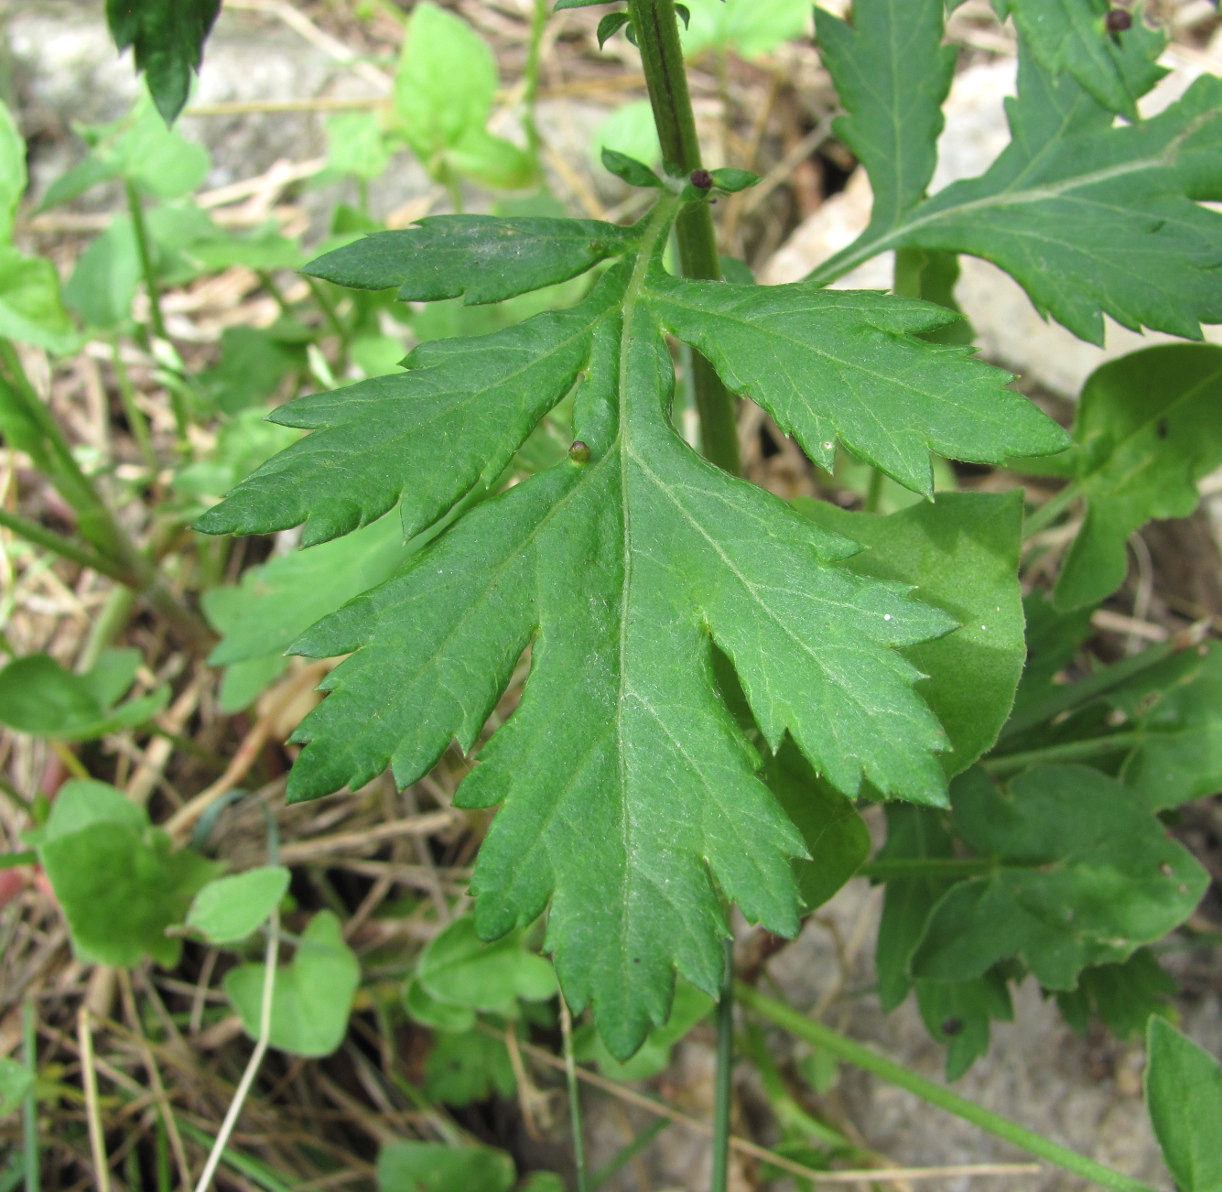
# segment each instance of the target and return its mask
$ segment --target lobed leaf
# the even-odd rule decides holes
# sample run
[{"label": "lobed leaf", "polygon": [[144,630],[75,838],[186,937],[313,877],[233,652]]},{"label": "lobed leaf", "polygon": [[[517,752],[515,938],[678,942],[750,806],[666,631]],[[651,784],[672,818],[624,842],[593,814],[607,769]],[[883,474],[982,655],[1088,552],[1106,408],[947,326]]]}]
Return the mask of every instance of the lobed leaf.
[{"label": "lobed leaf", "polygon": [[[592,1003],[607,1048],[624,1058],[668,1015],[676,971],[711,995],[722,979],[723,894],[773,931],[794,932],[800,898],[793,862],[805,854],[804,837],[757,774],[760,760],[743,725],[725,706],[713,655],[730,667],[767,749],[796,748],[840,806],[867,780],[880,792],[934,805],[945,803],[944,733],[914,688],[922,674],[900,651],[953,629],[953,619],[910,598],[908,583],[852,574],[841,563],[855,548],[756,487],[726,475],[694,454],[670,425],[674,372],[663,332],[670,328],[705,352],[725,377],[817,435],[839,436],[919,484],[928,476],[927,441],[951,440],[978,459],[1059,446],[1061,431],[1000,385],[1004,374],[910,336],[946,317],[930,306],[873,295],[824,295],[810,286],[766,288],[677,281],[657,264],[679,200],[665,196],[625,256],[581,304],[475,340],[426,343],[410,356],[408,373],[290,404],[278,418],[317,430],[251,478],[201,521],[202,529],[266,529],[306,521],[307,542],[347,531],[401,501],[407,533],[448,514],[451,523],[393,577],[310,628],[292,647],[311,656],[351,655],[323,683],[330,694],[293,735],[305,745],[289,781],[293,801],[364,784],[390,766],[401,785],[423,775],[452,740],[470,752],[527,647],[532,668],[518,709],[484,747],[456,799],[462,807],[500,807],[472,881],[479,935],[493,939],[549,910],[546,944],[573,1007]],[[535,421],[575,385],[572,450],[555,465],[463,511],[452,505],[495,477]],[[900,442],[865,410],[892,380],[968,421],[967,434],[942,433],[932,407]],[[764,361],[781,349],[781,382],[768,381]],[[861,844],[828,804],[847,845]]]},{"label": "lobed leaf", "polygon": [[202,62],[203,45],[221,8],[221,0],[107,0],[107,18],[111,33],[120,51],[133,46],[136,69],[145,73],[148,86],[158,109],[167,124],[172,124],[185,104],[189,93],[192,72],[198,70]]},{"label": "lobed leaf", "polygon": [[1054,590],[1054,603],[1062,611],[1098,604],[1122,584],[1127,569],[1126,544],[1130,534],[1151,518],[1188,517],[1199,502],[1198,481],[1222,464],[1222,427],[1214,415],[1222,401],[1222,346],[1198,344],[1154,346],[1107,363],[1093,373],[1082,390],[1073,434],[1078,446],[1071,457],[1073,485],[1087,503],[1086,518],[1065,559]]},{"label": "lobed leaf", "polygon": [[1140,945],[1159,939],[1189,916],[1208,885],[1208,875],[1186,849],[1169,836],[1138,795],[1093,769],[1079,766],[1043,766],[1024,772],[1003,792],[977,769],[959,777],[952,791],[955,827],[962,838],[978,855],[994,859],[993,873],[955,884],[936,905],[911,963],[915,976],[943,980],[969,980],[1005,957],[1017,955],[1047,989],[1072,990],[1086,965],[1123,961]]},{"label": "lobed leaf", "polygon": [[1048,75],[1068,73],[1101,105],[1132,120],[1137,120],[1136,102],[1167,72],[1155,63],[1167,40],[1165,32],[1146,24],[1139,12],[1129,29],[1110,37],[1103,22],[1111,6],[1107,0],[993,0],[1001,19],[1010,14],[1020,35]]},{"label": "lobed leaf", "polygon": [[898,226],[904,215],[923,198],[937,162],[937,139],[943,127],[942,105],[951,86],[956,58],[955,47],[942,43],[944,0],[857,0],[853,7],[853,25],[816,7],[816,35],[822,61],[832,76],[840,103],[848,113],[834,120],[833,128],[867,170],[874,198],[870,229],[879,233]]}]

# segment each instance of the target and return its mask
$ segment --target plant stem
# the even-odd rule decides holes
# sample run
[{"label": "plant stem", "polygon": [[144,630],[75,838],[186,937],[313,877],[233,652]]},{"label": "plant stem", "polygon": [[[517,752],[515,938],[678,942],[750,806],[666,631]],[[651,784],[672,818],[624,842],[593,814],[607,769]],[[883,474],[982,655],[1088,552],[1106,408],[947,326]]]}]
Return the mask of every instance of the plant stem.
[{"label": "plant stem", "polygon": [[577,1192],[587,1192],[587,1177],[580,1107],[580,1100],[575,1061],[572,1044],[572,1031],[571,1016],[562,991],[559,998],[560,1019],[563,1039],[565,1072],[572,1132],[577,1180]]},{"label": "plant stem", "polygon": [[710,1192],[726,1192],[728,1173],[734,1034],[733,1010],[734,1006],[733,942],[732,938],[725,940],[723,977],[716,1010],[717,1036],[713,1116],[713,1165]]},{"label": "plant stem", "polygon": [[530,38],[526,63],[523,74],[524,83],[523,102],[523,128],[537,173],[540,169],[540,159],[541,139],[537,128],[536,108],[540,69],[542,41],[549,8],[548,0],[535,0],[532,16]]},{"label": "plant stem", "polygon": [[1038,764],[1055,764],[1096,758],[1123,751],[1149,739],[1148,733],[1138,730],[1122,732],[1025,751],[991,757],[982,763],[982,767],[986,772],[996,775],[1014,773]]},{"label": "plant stem", "polygon": [[23,1103],[24,1185],[27,1192],[40,1192],[40,1157],[37,1127],[37,1031],[33,996],[27,994],[23,1002],[22,1012],[23,1060],[31,1081]]},{"label": "plant stem", "polygon": [[[650,100],[667,171],[683,177],[702,166],[673,0],[629,0],[628,8],[637,37]],[[696,403],[700,417],[702,450],[707,459],[734,475],[741,475],[742,465],[737,429],[735,398],[727,391],[711,365],[698,353],[693,352],[693,375]],[[675,231],[682,276],[719,281],[721,273],[711,214],[707,203],[688,203],[677,217]]]},{"label": "plant stem", "polygon": [[1116,1172],[1011,1121],[879,1055],[862,1045],[740,982],[736,985],[737,995],[743,1005],[812,1045],[824,1048],[846,1061],[860,1067],[940,1108],[961,1118],[1028,1152],[1105,1187],[1123,1192],[1157,1192],[1148,1185]]},{"label": "plant stem", "polygon": [[153,334],[160,339],[168,339],[161,306],[161,296],[153,261],[150,241],[141,197],[134,183],[129,178],[125,182],[125,191],[142,273],[150,303],[150,318]]}]

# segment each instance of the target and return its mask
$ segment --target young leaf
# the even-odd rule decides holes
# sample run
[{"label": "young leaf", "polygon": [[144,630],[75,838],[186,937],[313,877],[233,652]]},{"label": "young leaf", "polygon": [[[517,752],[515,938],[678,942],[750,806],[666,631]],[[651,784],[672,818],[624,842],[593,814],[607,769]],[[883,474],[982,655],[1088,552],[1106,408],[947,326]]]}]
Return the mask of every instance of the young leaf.
[{"label": "young leaf", "polygon": [[1088,505],[1085,520],[1066,557],[1054,590],[1054,603],[1062,611],[1100,603],[1123,582],[1127,563],[1125,548],[1128,536],[1150,518],[1188,517],[1198,504],[1197,482],[1222,464],[1222,427],[1214,415],[1222,402],[1222,346],[1182,344],[1149,348],[1107,363],[1093,373],[1083,388],[1075,425],[1072,482]]},{"label": "young leaf", "polygon": [[1137,120],[1136,102],[1167,72],[1155,64],[1167,40],[1165,33],[1150,26],[1139,15],[1125,32],[1112,38],[1105,28],[1104,19],[1111,6],[1108,0],[993,0],[1001,19],[1010,14],[1021,37],[1050,76],[1068,72],[1101,105],[1132,120]]},{"label": "young leaf", "polygon": [[984,175],[952,184],[915,207],[892,232],[880,235],[871,231],[813,272],[812,279],[824,283],[885,248],[908,246],[966,252],[989,259],[1016,277],[1040,312],[1051,315],[1084,340],[1102,342],[1104,312],[1131,329],[1152,328],[1199,340],[1201,322],[1222,322],[1222,289],[1215,278],[1222,216],[1196,200],[1222,199],[1222,80],[1204,76],[1162,114],[1135,126],[1113,127],[1113,116],[1068,76],[1051,77],[1027,54],[1020,53],[1019,96],[1007,105],[1013,140]]},{"label": "young leaf", "polygon": [[948,94],[956,60],[955,47],[943,44],[943,0],[856,0],[852,25],[816,7],[816,38],[846,115],[835,119],[833,128],[866,168],[875,200],[867,235],[884,233],[899,225],[903,216],[923,198],[937,162],[936,142],[943,125],[942,104]]},{"label": "young leaf", "polygon": [[610,172],[631,186],[661,188],[664,184],[657,174],[646,164],[613,149],[604,146],[601,152],[601,160],[604,167]]},{"label": "young leaf", "polygon": [[1222,1192],[1222,1136],[1217,1127],[1222,1118],[1222,1071],[1216,1059],[1161,1018],[1151,1017],[1147,1042],[1148,1061],[1145,1076],[1145,1095],[1147,1108],[1167,1166],[1182,1192]]},{"label": "young leaf", "polygon": [[[360,967],[355,955],[343,939],[339,919],[331,911],[321,911],[314,915],[303,932],[292,962],[279,967],[275,975],[271,1019],[270,1042],[273,1047],[297,1056],[316,1057],[331,1054],[343,1041],[354,996],[360,980]],[[224,979],[224,991],[239,1013],[248,1036],[259,1037],[266,965],[253,962],[228,971]]]},{"label": "young leaf", "polygon": [[626,25],[630,25],[632,19],[627,12],[622,11],[606,14],[599,22],[596,33],[599,47],[601,50],[609,38]]},{"label": "young leaf", "polygon": [[221,8],[221,0],[107,0],[107,18],[111,33],[120,51],[133,46],[137,71],[145,72],[148,86],[158,109],[167,124],[172,124],[187,101],[192,71],[198,71],[202,61],[203,45]]},{"label": "young leaf", "polygon": [[265,922],[287,892],[291,875],[288,869],[280,866],[264,866],[236,875],[219,878],[205,885],[194,898],[185,925],[200,933],[213,944],[224,944],[244,940]]},{"label": "young leaf", "polygon": [[993,858],[996,868],[990,874],[958,883],[937,903],[911,962],[916,976],[955,981],[972,979],[1005,957],[1018,956],[1049,990],[1073,989],[1084,966],[1126,959],[1140,945],[1160,938],[1190,915],[1208,885],[1208,875],[1190,854],[1166,832],[1137,795],[1095,770],[1077,766],[1046,766],[1024,772],[1003,792],[977,769],[959,777],[951,791],[955,829],[980,856]]},{"label": "young leaf", "polygon": [[[639,242],[580,305],[477,340],[423,345],[405,377],[383,379],[415,397],[361,402],[372,383],[289,406],[289,419],[327,427],[264,469],[202,521],[206,529],[262,529],[319,517],[307,540],[345,531],[404,497],[405,525],[428,524],[477,482],[496,473],[536,420],[577,381],[573,450],[557,464],[466,512],[396,576],[310,629],[293,648],[314,656],[353,653],[325,682],[332,693],[295,734],[306,745],[289,781],[294,801],[362,784],[390,765],[401,784],[424,773],[453,737],[469,751],[528,643],[533,667],[519,710],[485,747],[457,799],[468,808],[503,803],[475,870],[476,928],[487,939],[533,920],[551,902],[547,938],[566,996],[577,1009],[591,1002],[611,1053],[626,1057],[667,1013],[675,969],[712,994],[722,975],[720,889],[773,931],[795,930],[798,895],[789,859],[803,854],[803,840],[755,774],[757,757],[717,694],[709,638],[729,660],[770,750],[789,735],[823,779],[851,797],[865,778],[882,792],[933,804],[945,801],[940,729],[911,687],[920,675],[896,651],[951,629],[951,619],[908,598],[906,585],[853,575],[837,565],[853,546],[814,527],[772,496],[705,463],[675,433],[668,416],[675,381],[663,326],[705,349],[731,385],[744,374],[765,403],[788,402],[802,431],[843,437],[913,477],[922,472],[928,426],[896,445],[858,392],[890,378],[976,424],[957,440],[972,457],[1002,455],[1014,442],[1058,445],[1063,434],[965,354],[906,338],[944,313],[877,295],[826,295],[809,286],[769,288],[681,282],[662,273],[659,258],[678,200],[662,198]],[[765,360],[779,343],[788,365],[778,386],[763,377]],[[431,438],[443,429],[450,454],[439,459]],[[723,340],[713,352],[700,308]],[[802,404],[821,386],[818,419]],[[335,444],[345,444],[352,463],[336,467]],[[392,421],[412,428],[384,445]]]}]

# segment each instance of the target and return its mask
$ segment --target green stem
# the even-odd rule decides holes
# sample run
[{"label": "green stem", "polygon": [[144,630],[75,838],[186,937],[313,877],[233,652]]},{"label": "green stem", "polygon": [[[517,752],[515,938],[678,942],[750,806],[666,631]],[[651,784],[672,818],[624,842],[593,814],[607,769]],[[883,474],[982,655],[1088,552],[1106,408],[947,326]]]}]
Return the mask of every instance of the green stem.
[{"label": "green stem", "polygon": [[1080,487],[1077,482],[1070,482],[1052,496],[1025,518],[1023,529],[1024,541],[1028,540],[1056,520],[1079,496]]},{"label": "green stem", "polygon": [[549,8],[548,0],[535,0],[532,18],[528,55],[524,70],[523,117],[523,127],[529,149],[535,164],[536,172],[540,170],[541,139],[538,130],[536,116],[536,106],[540,71],[542,40]]},{"label": "green stem", "polygon": [[130,429],[150,475],[150,479],[155,479],[158,469],[158,463],[147,419],[137,403],[135,391],[122,358],[118,337],[111,340],[113,366],[121,403]]},{"label": "green stem", "polygon": [[1052,764],[1094,759],[1126,750],[1148,739],[1146,732],[1134,730],[1025,751],[991,757],[982,763],[982,768],[991,774],[999,775],[1015,773],[1038,764]]},{"label": "green stem", "polygon": [[161,297],[152,255],[150,240],[141,197],[133,181],[126,178],[125,183],[126,197],[142,273],[150,304],[150,319],[154,335],[160,339],[168,339],[161,306]]},{"label": "green stem", "polygon": [[10,853],[0,855],[0,871],[36,863],[39,857],[35,850],[25,850],[20,852]]},{"label": "green stem", "polygon": [[717,1035],[713,1119],[713,1139],[711,1192],[726,1192],[728,1179],[734,1035],[733,1011],[734,1003],[733,940],[725,940],[723,977],[716,1010]]},{"label": "green stem", "polygon": [[571,1016],[562,992],[560,998],[560,1017],[563,1041],[565,1073],[572,1132],[577,1181],[577,1192],[588,1192],[579,1089],[572,1043],[572,1031]]},{"label": "green stem", "polygon": [[877,1054],[868,1048],[739,982],[736,987],[738,1000],[746,1007],[812,1045],[820,1047],[943,1110],[974,1124],[1025,1151],[1105,1187],[1123,1192],[1157,1192],[1148,1185],[1121,1174],[1019,1125]]},{"label": "green stem", "polygon": [[24,1064],[32,1080],[24,1101],[23,1112],[24,1156],[24,1185],[27,1192],[40,1192],[40,1157],[37,1127],[37,1035],[34,1002],[33,997],[27,994],[23,1002],[22,1023]]},{"label": "green stem", "polygon": [[[647,87],[667,171],[682,177],[702,166],[673,0],[629,0],[628,9],[637,35]],[[709,460],[734,475],[741,475],[742,466],[737,427],[737,403],[706,359],[693,352],[693,376],[697,409],[700,414],[702,451]],[[707,203],[686,203],[674,223],[681,273],[689,278],[720,280],[721,272],[711,213]]]},{"label": "green stem", "polygon": [[14,532],[33,544],[81,566],[92,570],[124,584],[133,584],[134,577],[118,563],[48,530],[36,523],[0,508],[0,526]]},{"label": "green stem", "polygon": [[1013,738],[1066,712],[1082,706],[1124,683],[1139,674],[1159,664],[1172,655],[1195,644],[1199,640],[1195,633],[1186,632],[1095,672],[1071,684],[1056,689],[1053,694],[1011,717],[999,735],[999,743]]}]

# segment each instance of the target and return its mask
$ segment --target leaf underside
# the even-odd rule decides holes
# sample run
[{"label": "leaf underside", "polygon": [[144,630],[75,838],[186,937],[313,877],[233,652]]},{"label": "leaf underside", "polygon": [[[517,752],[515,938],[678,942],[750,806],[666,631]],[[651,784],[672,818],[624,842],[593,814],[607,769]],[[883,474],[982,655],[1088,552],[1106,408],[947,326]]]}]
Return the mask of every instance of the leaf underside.
[{"label": "leaf underside", "polygon": [[[267,530],[305,522],[307,542],[350,531],[400,502],[406,535],[431,524],[462,498],[478,501],[397,574],[305,632],[293,649],[315,657],[351,654],[325,681],[330,694],[293,736],[305,745],[288,785],[294,801],[362,785],[390,766],[401,785],[421,777],[452,740],[471,751],[524,650],[530,649],[531,671],[518,709],[484,746],[455,800],[463,807],[500,806],[473,877],[478,929],[488,939],[532,920],[550,905],[546,944],[573,1007],[591,1004],[609,1050],[624,1058],[668,1012],[675,971],[714,994],[722,972],[723,894],[775,932],[796,931],[799,895],[791,862],[805,854],[801,835],[757,774],[761,757],[721,699],[713,671],[712,644],[731,661],[767,753],[790,738],[823,779],[851,797],[865,778],[883,793],[933,805],[945,803],[944,734],[913,686],[922,675],[898,650],[952,630],[954,619],[910,598],[906,584],[853,574],[837,564],[856,547],[800,516],[777,498],[704,462],[676,434],[668,417],[675,383],[666,330],[704,351],[731,387],[761,403],[826,464],[838,441],[919,491],[930,492],[928,447],[975,460],[1059,450],[1064,433],[962,349],[935,347],[914,337],[949,317],[933,306],[871,294],[826,293],[809,284],[772,289],[680,281],[662,272],[659,255],[678,201],[665,197],[649,221],[613,243],[619,257],[583,302],[479,339],[428,344],[412,353],[405,373],[289,404],[277,418],[315,432],[258,471],[199,523],[210,532]],[[478,500],[545,412],[572,390],[574,435],[586,448],[498,495]],[[408,232],[424,257],[413,264],[424,288],[435,271],[424,236]],[[449,283],[466,294],[471,280],[458,260]]]}]

